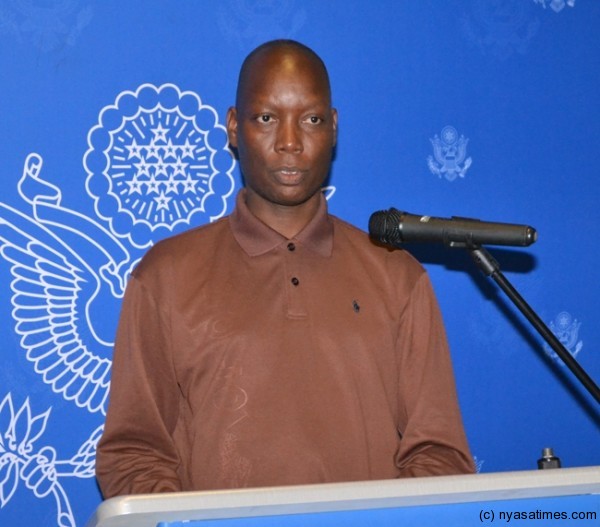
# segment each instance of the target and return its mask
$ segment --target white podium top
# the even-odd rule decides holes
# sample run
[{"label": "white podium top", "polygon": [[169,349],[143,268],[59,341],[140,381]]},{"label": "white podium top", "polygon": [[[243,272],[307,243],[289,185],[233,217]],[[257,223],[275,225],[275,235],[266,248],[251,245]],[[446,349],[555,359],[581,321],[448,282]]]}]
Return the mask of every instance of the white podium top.
[{"label": "white podium top", "polygon": [[594,467],[493,473],[469,475],[295,486],[219,491],[134,495],[111,498],[100,505],[85,527],[154,527],[160,522],[264,516],[290,514],[449,504],[488,501],[600,494],[600,466]]}]

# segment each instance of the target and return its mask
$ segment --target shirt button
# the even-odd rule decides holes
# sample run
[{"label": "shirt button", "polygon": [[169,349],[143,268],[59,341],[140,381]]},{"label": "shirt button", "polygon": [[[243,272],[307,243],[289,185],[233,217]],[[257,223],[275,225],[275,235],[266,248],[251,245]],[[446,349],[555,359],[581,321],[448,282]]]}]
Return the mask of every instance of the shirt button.
[{"label": "shirt button", "polygon": [[294,243],[293,242],[289,242],[291,243],[288,243],[287,248],[290,251],[294,251],[295,249],[296,248]]},{"label": "shirt button", "polygon": [[298,286],[299,284],[299,279],[297,277],[293,277],[291,280],[291,282],[294,286]]}]

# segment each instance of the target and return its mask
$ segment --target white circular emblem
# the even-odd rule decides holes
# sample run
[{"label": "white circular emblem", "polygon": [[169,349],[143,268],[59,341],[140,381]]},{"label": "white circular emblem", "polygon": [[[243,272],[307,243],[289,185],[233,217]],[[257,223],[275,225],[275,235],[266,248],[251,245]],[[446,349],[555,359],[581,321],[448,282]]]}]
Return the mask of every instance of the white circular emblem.
[{"label": "white circular emblem", "polygon": [[442,141],[448,145],[451,145],[457,141],[458,136],[458,132],[453,126],[447,126],[442,129],[441,133],[441,137]]},{"label": "white circular emblem", "polygon": [[232,175],[235,161],[229,148],[226,130],[218,121],[218,115],[214,108],[203,104],[199,96],[191,91],[180,91],[176,85],[166,84],[159,87],[144,83],[136,92],[126,91],[120,94],[113,105],[105,107],[100,113],[98,125],[91,129],[88,135],[89,148],[84,157],[84,165],[88,173],[87,192],[93,197],[98,215],[109,222],[112,230],[118,236],[130,238],[133,244],[141,247],[169,234],[179,225],[188,226],[192,220],[199,223],[211,221],[223,215],[227,207],[226,199],[233,193],[234,183]]},{"label": "white circular emblem", "polygon": [[[549,323],[549,328],[554,334],[560,342],[568,351],[573,357],[577,357],[583,346],[583,342],[579,337],[579,331],[582,323],[575,319],[569,312],[563,311],[556,316],[554,320]],[[547,355],[561,364],[564,364],[559,358],[557,353],[545,342],[544,349]]]}]

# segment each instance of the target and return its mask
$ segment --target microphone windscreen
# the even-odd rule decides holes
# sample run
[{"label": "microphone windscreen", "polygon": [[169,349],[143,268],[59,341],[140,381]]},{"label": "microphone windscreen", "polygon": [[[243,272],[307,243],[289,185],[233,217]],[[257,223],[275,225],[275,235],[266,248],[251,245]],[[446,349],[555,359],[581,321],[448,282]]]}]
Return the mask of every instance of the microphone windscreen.
[{"label": "microphone windscreen", "polygon": [[378,211],[372,214],[369,220],[369,233],[372,238],[385,244],[394,245],[399,245],[402,241],[399,226],[401,218],[403,213],[392,207],[389,211]]}]

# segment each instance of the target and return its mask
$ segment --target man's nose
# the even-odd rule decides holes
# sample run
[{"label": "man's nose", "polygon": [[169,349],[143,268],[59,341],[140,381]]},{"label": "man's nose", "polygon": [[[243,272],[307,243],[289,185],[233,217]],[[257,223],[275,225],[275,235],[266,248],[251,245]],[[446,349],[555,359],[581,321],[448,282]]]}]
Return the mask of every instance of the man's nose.
[{"label": "man's nose", "polygon": [[281,152],[290,153],[298,153],[302,152],[303,148],[301,131],[298,123],[284,121],[279,124],[276,143],[276,150]]}]

